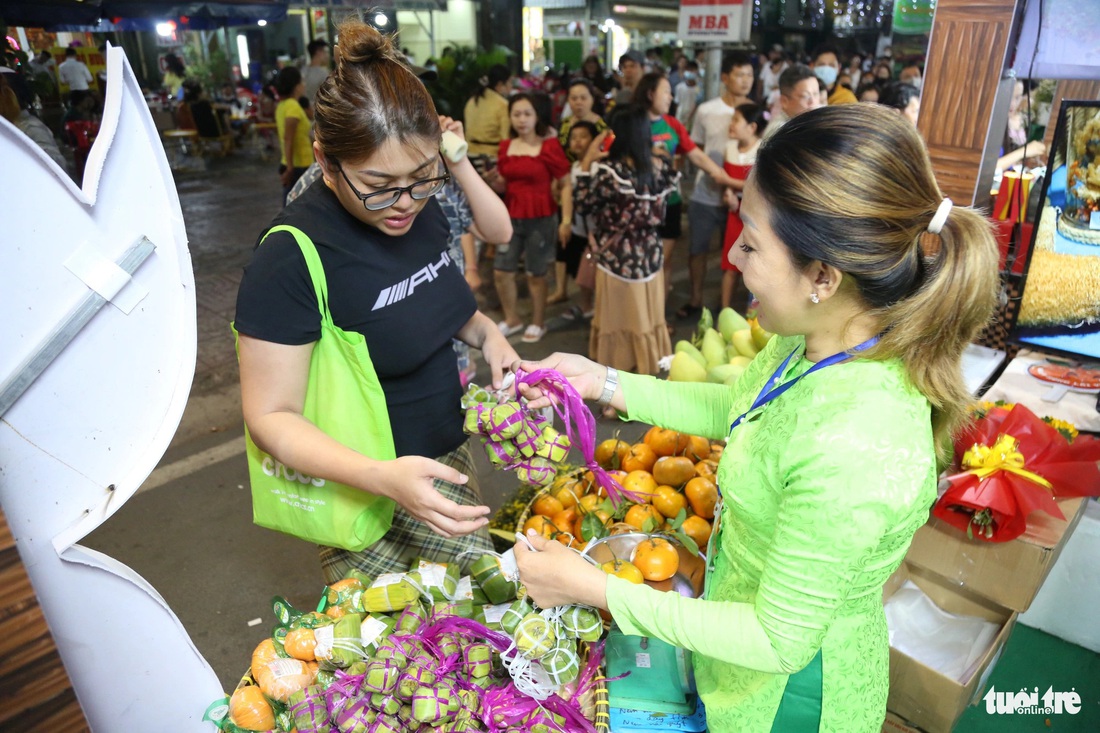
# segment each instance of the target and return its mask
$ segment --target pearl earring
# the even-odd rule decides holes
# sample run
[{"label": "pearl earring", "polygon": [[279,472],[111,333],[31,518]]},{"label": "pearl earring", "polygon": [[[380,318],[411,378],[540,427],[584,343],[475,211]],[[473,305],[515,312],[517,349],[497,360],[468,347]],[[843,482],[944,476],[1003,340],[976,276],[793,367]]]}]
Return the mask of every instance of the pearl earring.
[{"label": "pearl earring", "polygon": [[816,292],[812,292],[810,296],[810,300],[815,304],[818,304],[820,301],[818,294]]}]

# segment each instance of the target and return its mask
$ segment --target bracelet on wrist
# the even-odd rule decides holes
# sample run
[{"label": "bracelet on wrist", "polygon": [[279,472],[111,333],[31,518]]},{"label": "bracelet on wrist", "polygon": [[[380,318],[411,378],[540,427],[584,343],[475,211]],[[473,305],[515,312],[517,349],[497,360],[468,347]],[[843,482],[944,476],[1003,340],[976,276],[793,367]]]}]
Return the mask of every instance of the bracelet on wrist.
[{"label": "bracelet on wrist", "polygon": [[607,366],[606,376],[602,392],[596,402],[601,406],[608,406],[619,386],[618,373],[616,369]]}]

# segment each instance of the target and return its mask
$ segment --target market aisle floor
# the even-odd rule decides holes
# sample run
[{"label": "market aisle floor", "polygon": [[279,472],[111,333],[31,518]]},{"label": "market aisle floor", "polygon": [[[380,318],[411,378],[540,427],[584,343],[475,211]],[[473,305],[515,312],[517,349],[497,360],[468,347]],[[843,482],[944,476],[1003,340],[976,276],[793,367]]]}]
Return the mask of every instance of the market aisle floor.
[{"label": "market aisle floor", "polygon": [[[253,525],[245,465],[235,357],[229,328],[242,266],[248,261],[256,235],[278,210],[279,187],[272,165],[241,154],[212,162],[206,174],[181,176],[177,183],[189,238],[196,279],[199,351],[192,396],[175,441],[142,490],[85,543],[124,562],[148,580],[169,603],[226,688],[231,689],[247,666],[250,652],[274,624],[269,601],[277,594],[302,607],[315,603],[323,585],[315,550],[311,545]],[[969,710],[956,730],[976,733],[1051,730],[1100,731],[1100,656],[1019,625],[992,679],[998,689],[1015,690],[1025,687],[1077,688],[1093,704],[1077,716],[1060,716],[1048,727],[1042,718],[989,716],[980,707]],[[587,324],[570,324],[558,318],[562,305],[550,310],[551,331],[539,345],[516,344],[525,358],[540,358],[557,350],[586,351]],[[491,470],[479,456],[479,474],[485,499],[495,509],[516,487],[512,474]],[[620,429],[622,438],[631,442],[641,436],[642,426],[599,420],[598,431],[601,439]],[[716,303],[720,273],[715,265],[707,276],[706,303]],[[676,322],[676,338],[688,337],[695,324]],[[684,302],[682,295],[672,296],[670,312]],[[686,260],[686,242],[681,244],[675,259]],[[683,292],[683,276],[675,284]]]}]

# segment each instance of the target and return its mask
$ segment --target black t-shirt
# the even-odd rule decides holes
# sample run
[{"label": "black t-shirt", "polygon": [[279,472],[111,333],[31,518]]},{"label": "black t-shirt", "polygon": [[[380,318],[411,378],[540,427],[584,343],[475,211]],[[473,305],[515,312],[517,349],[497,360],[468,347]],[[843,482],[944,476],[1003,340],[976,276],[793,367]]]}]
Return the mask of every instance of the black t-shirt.
[{"label": "black t-shirt", "polygon": [[[296,226],[313,240],[326,274],[331,312],[335,325],[346,331],[362,333],[386,398],[397,455],[441,456],[464,443],[460,402],[462,391],[451,339],[476,312],[476,302],[462,274],[447,252],[449,224],[436,199],[430,199],[406,234],[393,238],[351,216],[323,182],[316,183],[282,211],[270,224]],[[319,340],[321,317],[309,272],[297,243],[289,233],[279,231],[267,237],[245,269],[238,295],[235,325],[238,332],[260,340],[289,345],[307,344]]]}]

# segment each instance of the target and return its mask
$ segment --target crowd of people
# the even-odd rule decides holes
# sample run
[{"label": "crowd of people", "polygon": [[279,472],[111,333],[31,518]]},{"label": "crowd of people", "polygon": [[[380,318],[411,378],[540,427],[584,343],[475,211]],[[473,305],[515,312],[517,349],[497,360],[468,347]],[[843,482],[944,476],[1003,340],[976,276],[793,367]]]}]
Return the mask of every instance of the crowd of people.
[{"label": "crowd of people", "polygon": [[[737,212],[759,145],[796,117],[816,108],[867,102],[887,106],[915,126],[919,114],[922,64],[869,57],[823,44],[807,54],[790,54],[777,45],[756,56],[738,50],[723,54],[718,69],[718,95],[704,99],[705,55],[677,52],[666,67],[657,49],[626,51],[611,73],[592,55],[573,72],[549,70],[540,80],[518,76],[502,63],[488,69],[464,107],[463,122],[470,160],[484,181],[505,200],[514,231],[508,243],[477,239],[465,259],[472,272],[483,257],[492,263],[491,285],[501,313],[497,326],[503,335],[533,344],[545,336],[548,307],[564,303],[563,319],[590,322],[590,354],[617,368],[656,374],[658,359],[670,352],[671,321],[697,319],[704,305],[746,307],[740,273],[728,256],[744,225]],[[301,86],[310,78],[315,85],[327,75],[332,56],[324,41],[311,43],[304,71],[289,66],[278,73],[275,86],[284,193],[303,190],[321,176],[307,135],[317,92]],[[652,163],[638,160],[613,129],[616,116],[641,109],[649,122]],[[703,303],[708,267],[716,249],[721,251],[720,302]],[[687,239],[687,283],[684,293],[672,293],[674,249]],[[618,182],[617,198],[608,198],[609,186],[592,184],[606,175]],[[645,216],[614,218],[607,211],[645,210]],[[425,79],[434,72],[414,65],[398,51],[410,69]],[[1006,137],[1006,150],[1024,143],[1018,132]],[[521,266],[525,275],[526,295],[516,282]],[[471,374],[477,365],[466,364],[463,374]],[[521,307],[520,297],[530,298],[529,307]],[[637,181],[626,173],[644,171]],[[466,235],[466,225],[451,223]]]}]

